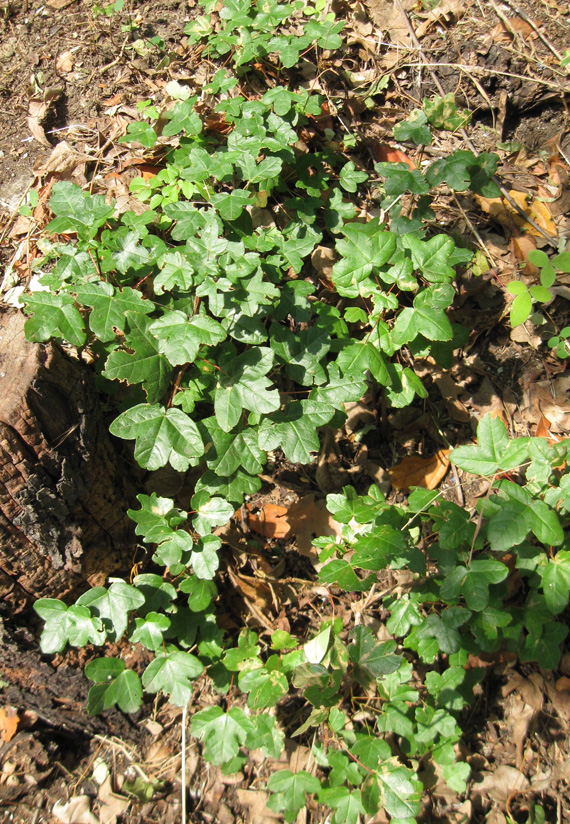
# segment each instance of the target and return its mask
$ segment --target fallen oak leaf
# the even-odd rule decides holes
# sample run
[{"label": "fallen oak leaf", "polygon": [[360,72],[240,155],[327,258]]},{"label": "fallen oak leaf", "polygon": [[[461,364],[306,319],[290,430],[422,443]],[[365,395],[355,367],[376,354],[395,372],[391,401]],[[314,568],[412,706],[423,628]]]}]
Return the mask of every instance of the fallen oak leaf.
[{"label": "fallen oak leaf", "polygon": [[19,723],[19,716],[15,707],[7,706],[0,709],[0,737],[3,742],[6,743],[12,740],[17,731]]},{"label": "fallen oak leaf", "polygon": [[[509,202],[502,198],[488,198],[475,194],[474,199],[486,213],[508,228],[516,228],[534,236],[541,236],[540,232],[529,222],[522,217]],[[530,203],[528,201],[528,195],[523,192],[512,190],[507,193],[517,205],[523,210],[527,217],[547,233],[553,237],[557,236],[557,231],[552,219],[550,211],[546,205],[537,199]]]},{"label": "fallen oak leaf", "polygon": [[68,802],[57,801],[52,808],[52,815],[62,824],[100,824],[99,819],[90,811],[90,798],[86,795],[72,797]]},{"label": "fallen oak leaf", "polygon": [[375,158],[379,162],[400,162],[405,163],[412,171],[417,168],[413,161],[402,151],[387,144],[379,143],[371,140],[371,148]]},{"label": "fallen oak leaf", "polygon": [[265,538],[280,539],[287,539],[291,537],[292,531],[287,519],[287,515],[290,510],[286,507],[269,503],[260,510],[258,515],[251,513],[248,519],[250,528]]},{"label": "fallen oak leaf", "polygon": [[413,456],[406,457],[400,464],[393,467],[390,471],[392,486],[397,489],[408,490],[413,486],[417,486],[429,489],[435,489],[444,478],[449,468],[449,456],[451,449],[440,450],[431,457]]}]

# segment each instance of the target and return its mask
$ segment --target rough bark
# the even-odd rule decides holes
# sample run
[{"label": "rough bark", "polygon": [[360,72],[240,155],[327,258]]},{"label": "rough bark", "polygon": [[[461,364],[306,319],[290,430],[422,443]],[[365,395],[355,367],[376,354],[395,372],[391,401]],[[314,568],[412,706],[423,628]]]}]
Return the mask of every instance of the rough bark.
[{"label": "rough bark", "polygon": [[64,597],[68,600],[91,586],[102,585],[110,574],[126,572],[133,547],[132,524],[125,513],[133,498],[127,488],[128,467],[124,466],[112,445],[100,411],[92,374],[83,362],[68,355],[54,344],[38,345],[27,342],[23,329],[25,319],[17,312],[0,316],[0,598],[14,607],[20,607],[38,597]]}]

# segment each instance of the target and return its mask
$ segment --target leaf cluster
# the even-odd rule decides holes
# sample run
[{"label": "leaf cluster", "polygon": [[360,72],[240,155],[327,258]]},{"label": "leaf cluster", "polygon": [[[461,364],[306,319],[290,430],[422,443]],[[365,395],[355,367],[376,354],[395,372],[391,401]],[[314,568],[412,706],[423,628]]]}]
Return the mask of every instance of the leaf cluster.
[{"label": "leaf cluster", "polygon": [[[150,208],[115,217],[115,205],[66,181],[53,186],[42,287],[25,299],[26,333],[31,341],[61,340],[94,353],[100,384],[111,398],[118,382],[121,411],[110,426],[113,435],[133,442],[135,459],[143,469],[195,470],[198,477],[187,512],[171,498],[142,494],[130,515],[142,543],[150,548],[152,571],[89,590],[72,605],[43,598],[34,607],[45,623],[41,642],[44,653],[126,639],[145,648],[153,659],[143,670],[127,669],[121,658],[97,657],[87,665],[90,714],[111,708],[136,713],[147,695],[162,693],[178,707],[190,703],[194,681],[207,673],[219,702],[192,715],[191,734],[202,743],[204,758],[230,772],[240,770],[250,749],[277,760],[284,749],[283,704],[293,692],[304,699],[306,711],[293,736],[326,730],[312,745],[319,776],[283,769],[271,775],[269,806],[293,822],[310,794],[330,808],[337,824],[385,810],[392,820],[414,822],[420,807],[419,769],[431,759],[455,792],[465,792],[470,767],[457,758],[461,712],[473,699],[473,689],[482,672],[466,669],[467,656],[509,650],[544,667],[556,666],[567,627],[559,618],[568,603],[570,588],[568,441],[553,446],[543,438],[509,439],[503,423],[487,416],[479,425],[477,445],[456,448],[450,459],[465,472],[489,478],[489,492],[473,513],[424,489],[413,490],[406,505],[390,505],[375,485],[363,496],[350,487],[327,497],[328,512],[343,526],[339,540],[319,539],[322,587],[367,593],[386,570],[408,569],[413,581],[396,597],[389,591],[383,598],[389,638],[381,640],[364,623],[346,630],[340,619],[325,619],[309,639],[276,632],[266,644],[248,628],[232,639],[216,625],[220,539],[215,532],[260,485],[268,454],[278,451],[292,463],[310,463],[320,447],[319,430],[343,425],[346,402],[358,402],[369,388],[397,408],[428,394],[412,366],[414,357],[432,356],[444,367],[466,333],[448,320],[456,268],[472,257],[450,237],[432,232],[431,191],[439,185],[494,196],[497,155],[459,151],[420,170],[398,163],[376,164],[377,180],[324,137],[299,146],[304,128],[322,113],[323,97],[277,85],[255,100],[238,93],[239,81],[255,61],[279,61],[285,69],[295,66],[303,49],[332,50],[340,47],[342,24],[327,16],[320,1],[303,12],[299,3],[199,0],[205,11],[185,28],[191,45],[205,39],[210,56],[230,56],[234,69],[218,69],[206,87],[208,106],[178,82],[166,86],[172,104],[162,115],[146,102],[124,140],[151,149],[159,140],[168,147],[163,170],[149,180],[135,179],[131,190]],[[433,101],[396,128],[397,139],[430,143],[430,127],[456,129],[465,120],[448,98]],[[375,696],[376,720],[364,726],[348,715],[347,694]],[[379,202],[384,217],[364,222],[355,217],[362,195]],[[334,259],[325,291],[311,261],[323,249]],[[521,596],[515,602],[507,596],[513,573],[521,580]],[[403,215],[402,196],[411,204]]]}]

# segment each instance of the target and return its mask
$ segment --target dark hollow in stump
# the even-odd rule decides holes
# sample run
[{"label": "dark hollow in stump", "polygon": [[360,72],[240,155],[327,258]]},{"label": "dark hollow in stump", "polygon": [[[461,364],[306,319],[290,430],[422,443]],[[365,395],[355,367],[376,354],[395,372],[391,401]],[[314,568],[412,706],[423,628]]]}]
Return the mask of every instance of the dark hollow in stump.
[{"label": "dark hollow in stump", "polygon": [[100,411],[92,373],[82,361],[71,357],[53,344],[40,345],[27,342],[24,333],[24,318],[20,312],[6,312],[0,316],[0,600],[17,611],[37,597],[61,597],[68,602],[91,586],[103,585],[110,574],[128,571],[133,545],[133,526],[125,512],[134,502],[127,483],[128,473],[112,444]]}]

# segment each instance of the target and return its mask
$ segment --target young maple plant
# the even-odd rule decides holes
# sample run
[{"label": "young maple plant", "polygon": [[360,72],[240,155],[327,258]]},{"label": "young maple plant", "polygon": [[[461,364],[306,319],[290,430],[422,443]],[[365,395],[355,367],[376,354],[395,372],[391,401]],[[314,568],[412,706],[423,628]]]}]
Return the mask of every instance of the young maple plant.
[{"label": "young maple plant", "polygon": [[[268,454],[276,451],[294,464],[310,464],[320,447],[319,429],[343,425],[346,405],[372,390],[396,408],[427,394],[411,363],[430,354],[444,367],[465,339],[465,330],[451,323],[446,312],[453,300],[455,268],[472,257],[451,238],[431,231],[430,191],[439,185],[493,195],[496,156],[458,152],[421,172],[397,163],[377,163],[375,179],[319,132],[299,149],[302,132],[321,114],[324,97],[279,86],[252,100],[237,92],[250,63],[279,53],[284,67],[295,66],[303,49],[338,49],[342,24],[314,9],[308,21],[297,4],[240,0],[224,5],[215,34],[209,23],[214,3],[204,0],[205,13],[186,29],[193,43],[205,37],[211,56],[231,54],[236,72],[220,68],[206,87],[203,101],[176,82],[166,86],[173,105],[164,112],[161,143],[166,149],[164,168],[152,181],[134,180],[131,188],[149,209],[115,215],[115,205],[66,181],[54,185],[39,290],[25,297],[26,333],[32,341],[62,340],[95,354],[100,388],[111,395],[113,381],[122,384],[121,410],[109,430],[133,444],[138,465],[150,471],[166,466],[198,476],[188,512],[170,498],[144,494],[129,515],[152,555],[143,574],[86,591],[73,605],[43,598],[34,607],[45,623],[40,645],[46,653],[126,638],[155,656],[140,676],[119,658],[97,657],[84,670],[93,683],[87,704],[92,714],[114,707],[135,713],[146,694],[163,693],[177,707],[189,705],[193,681],[207,673],[221,702],[193,714],[190,732],[203,743],[203,757],[229,772],[241,769],[247,750],[261,749],[267,758],[278,758],[285,746],[280,704],[292,689],[305,698],[310,711],[294,736],[327,725],[327,740],[312,745],[320,776],[281,769],[269,778],[269,806],[293,822],[309,794],[333,810],[333,822],[350,822],[383,808],[394,821],[413,822],[419,811],[421,767],[430,759],[454,791],[465,792],[470,769],[457,758],[461,710],[471,702],[480,671],[465,669],[468,655],[508,648],[544,666],[556,666],[566,626],[555,619],[568,604],[570,553],[564,528],[570,508],[570,488],[565,468],[567,441],[552,447],[542,438],[509,440],[501,422],[488,418],[481,422],[476,446],[455,449],[451,459],[465,471],[491,478],[490,491],[476,516],[428,491],[414,490],[406,506],[389,505],[374,485],[365,496],[349,488],[326,499],[329,511],[344,527],[340,540],[319,539],[321,585],[366,593],[384,569],[410,569],[415,583],[398,598],[384,596],[391,639],[380,642],[368,626],[352,626],[348,637],[339,618],[326,619],[310,640],[276,631],[265,645],[249,628],[230,639],[215,623],[220,541],[214,530],[227,523],[241,503],[259,490]],[[352,721],[345,697],[355,688],[377,691],[378,713],[369,724]],[[151,148],[159,140],[154,109],[142,106],[143,120],[130,125],[125,140]],[[506,553],[512,550],[527,593],[525,604],[508,605]],[[310,263],[317,246],[332,250],[335,262],[325,284]],[[415,114],[401,134],[429,143],[427,120]],[[377,201],[387,220],[356,218],[363,197]],[[292,20],[305,26],[301,39],[279,31],[279,25]],[[209,114],[224,120],[224,133],[203,128]],[[520,483],[498,477],[506,470],[525,474]],[[403,215],[401,194],[411,194],[412,207]],[[413,676],[413,661],[420,659],[424,676]]]}]

